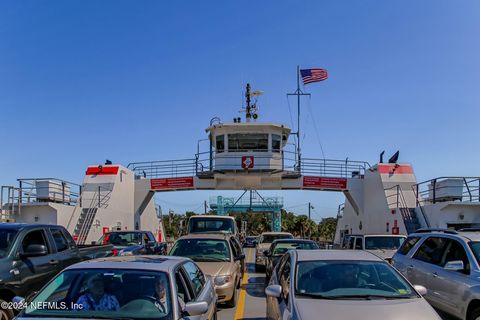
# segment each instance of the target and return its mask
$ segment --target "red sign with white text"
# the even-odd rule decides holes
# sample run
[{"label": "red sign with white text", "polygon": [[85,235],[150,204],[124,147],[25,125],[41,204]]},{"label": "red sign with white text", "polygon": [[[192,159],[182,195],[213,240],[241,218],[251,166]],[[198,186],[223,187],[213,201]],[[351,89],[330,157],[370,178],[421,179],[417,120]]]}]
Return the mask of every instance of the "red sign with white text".
[{"label": "red sign with white text", "polygon": [[337,178],[321,177],[307,176],[303,176],[303,187],[305,188],[320,189],[343,190],[347,189],[347,178]]},{"label": "red sign with white text", "polygon": [[254,157],[252,156],[242,156],[242,168],[245,169],[249,169],[254,168]]},{"label": "red sign with white text", "polygon": [[194,186],[194,182],[193,177],[177,177],[175,178],[160,178],[152,179],[150,180],[151,188],[152,190],[173,189],[192,189]]}]

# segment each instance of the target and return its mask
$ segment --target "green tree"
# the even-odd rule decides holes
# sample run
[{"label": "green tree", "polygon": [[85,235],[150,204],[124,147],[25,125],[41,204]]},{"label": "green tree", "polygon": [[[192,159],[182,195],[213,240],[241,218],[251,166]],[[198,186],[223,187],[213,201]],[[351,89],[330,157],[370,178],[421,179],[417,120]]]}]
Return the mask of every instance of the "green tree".
[{"label": "green tree", "polygon": [[318,225],[318,232],[320,239],[326,241],[333,241],[334,239],[336,228],[337,222],[337,218],[330,217],[328,218],[324,218]]}]

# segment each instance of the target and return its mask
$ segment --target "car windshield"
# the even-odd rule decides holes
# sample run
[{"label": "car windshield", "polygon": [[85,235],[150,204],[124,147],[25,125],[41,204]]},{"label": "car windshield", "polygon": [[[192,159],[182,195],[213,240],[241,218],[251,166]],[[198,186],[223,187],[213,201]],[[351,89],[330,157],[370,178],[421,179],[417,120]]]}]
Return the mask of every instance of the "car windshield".
[{"label": "car windshield", "polygon": [[0,258],[3,258],[7,256],[10,251],[10,250],[18,232],[17,230],[11,229],[1,229],[0,232]]},{"label": "car windshield", "polygon": [[390,266],[386,262],[366,261],[327,261],[309,261],[299,262],[296,273],[295,286],[296,295],[315,298],[332,299],[371,299],[378,298],[382,299],[411,298],[418,296],[411,286]]},{"label": "car windshield", "polygon": [[480,241],[473,241],[469,242],[469,245],[478,263],[480,263]]},{"label": "car windshield", "polygon": [[317,244],[313,242],[282,242],[278,243],[276,243],[274,248],[273,249],[273,255],[282,255],[288,251],[291,250],[306,250],[317,249],[319,248]]},{"label": "car windshield", "polygon": [[190,219],[189,224],[189,233],[217,232],[222,232],[233,233],[235,232],[234,227],[234,221],[231,219],[219,219],[211,218],[205,219],[193,218],[195,219]]},{"label": "car windshield", "polygon": [[365,249],[368,250],[375,250],[379,249],[388,250],[397,250],[401,245],[405,239],[406,238],[400,237],[378,236],[374,236],[376,237],[365,237]]},{"label": "car windshield", "polygon": [[20,317],[54,317],[75,318],[142,319],[172,319],[172,307],[169,278],[166,272],[119,269],[79,269],[77,270],[68,270],[61,273],[39,292]]},{"label": "car windshield", "polygon": [[275,240],[280,239],[289,239],[293,238],[293,236],[289,234],[267,234],[262,236],[262,243],[271,243]]},{"label": "car windshield", "polygon": [[142,243],[142,233],[136,232],[116,232],[114,233],[108,233],[104,235],[99,239],[98,243],[109,244],[120,246],[141,245]]},{"label": "car windshield", "polygon": [[230,261],[230,251],[228,243],[224,240],[204,239],[183,239],[176,242],[168,255],[187,257],[197,262],[213,262]]}]

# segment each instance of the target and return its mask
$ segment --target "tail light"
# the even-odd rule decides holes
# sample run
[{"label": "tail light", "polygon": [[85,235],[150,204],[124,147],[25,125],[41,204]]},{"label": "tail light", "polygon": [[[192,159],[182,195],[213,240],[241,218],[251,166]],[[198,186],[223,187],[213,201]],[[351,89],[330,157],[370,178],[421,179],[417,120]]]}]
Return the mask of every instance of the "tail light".
[{"label": "tail light", "polygon": [[115,248],[113,248],[112,251],[113,256],[117,256],[119,252],[120,251]]}]

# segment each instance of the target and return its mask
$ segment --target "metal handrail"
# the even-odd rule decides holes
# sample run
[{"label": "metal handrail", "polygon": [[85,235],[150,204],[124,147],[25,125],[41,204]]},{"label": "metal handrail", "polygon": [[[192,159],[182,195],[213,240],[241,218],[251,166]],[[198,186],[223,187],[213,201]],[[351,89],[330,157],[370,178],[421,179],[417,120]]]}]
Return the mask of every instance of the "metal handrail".
[{"label": "metal handrail", "polygon": [[416,198],[417,206],[421,206],[426,203],[435,203],[440,200],[444,200],[444,198],[438,197],[438,191],[444,189],[458,187],[458,185],[448,185],[439,186],[438,184],[448,179],[462,181],[462,189],[461,194],[457,194],[452,200],[468,201],[473,202],[480,202],[480,177],[470,177],[448,176],[431,179],[421,182],[413,186],[413,188]]}]

